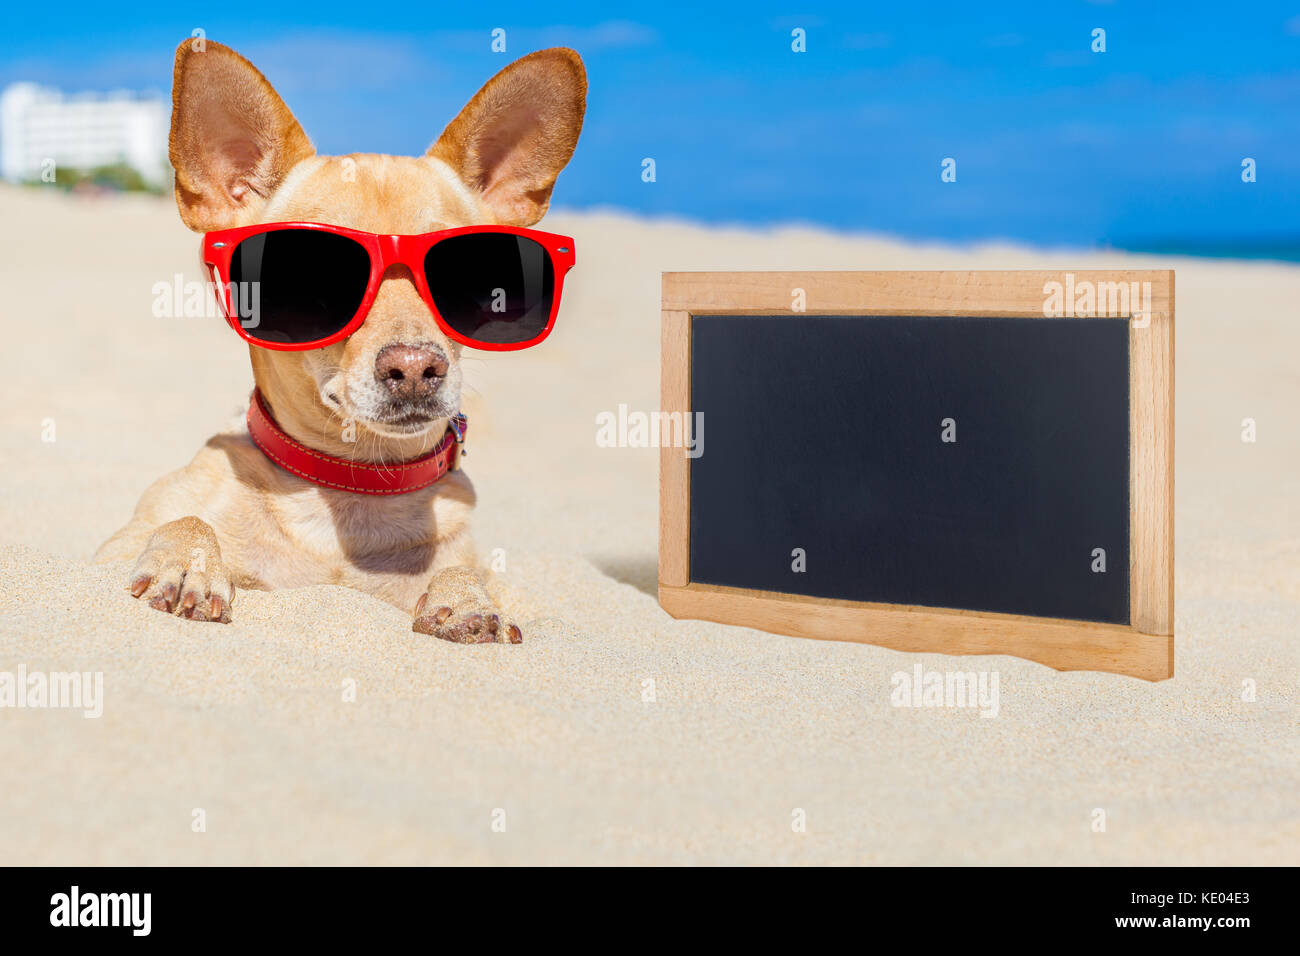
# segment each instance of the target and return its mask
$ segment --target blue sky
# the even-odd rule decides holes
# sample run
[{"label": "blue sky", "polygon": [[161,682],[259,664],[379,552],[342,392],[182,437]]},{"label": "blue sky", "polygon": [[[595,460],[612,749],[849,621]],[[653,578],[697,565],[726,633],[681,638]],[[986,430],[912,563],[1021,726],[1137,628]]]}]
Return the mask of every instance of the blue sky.
[{"label": "blue sky", "polygon": [[[9,4],[0,24],[0,84],[28,78],[74,90],[116,87],[168,90],[172,50],[196,27],[247,55],[268,75],[322,152],[421,152],[484,80],[510,60],[545,45],[573,45],[586,60],[591,85],[586,128],[573,162],[556,189],[557,207],[612,207],[713,222],[820,224],[838,229],[957,240],[1003,237],[1057,245],[1141,245],[1146,240],[1273,241],[1300,235],[1300,4],[1026,2],[1022,3],[835,3],[806,5],[640,3],[321,3],[307,4],[169,4],[153,13],[127,5]],[[490,32],[506,29],[507,54],[490,52]],[[942,183],[943,158],[957,159],[957,183]],[[1240,180],[1244,157],[1257,160],[1257,183]],[[1106,53],[1091,52],[1093,28],[1106,29]],[[807,53],[791,51],[793,28],[806,30]],[[656,160],[657,182],[640,179],[645,156]]]}]

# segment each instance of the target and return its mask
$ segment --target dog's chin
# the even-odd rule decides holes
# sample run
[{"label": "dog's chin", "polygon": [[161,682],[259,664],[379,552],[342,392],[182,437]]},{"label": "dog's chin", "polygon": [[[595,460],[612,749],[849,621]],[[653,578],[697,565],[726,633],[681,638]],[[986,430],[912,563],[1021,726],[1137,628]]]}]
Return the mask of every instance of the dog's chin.
[{"label": "dog's chin", "polygon": [[359,418],[368,429],[384,437],[399,438],[415,437],[428,432],[440,424],[444,424],[453,413],[445,410],[440,405],[429,409],[400,409],[374,416],[360,416]]},{"label": "dog's chin", "polygon": [[363,396],[364,401],[354,402],[342,389],[332,390],[322,388],[322,401],[333,410],[334,415],[342,420],[355,422],[374,434],[384,438],[408,439],[429,433],[440,425],[445,427],[446,421],[457,413],[457,408],[446,396],[439,394],[415,402],[374,400],[369,396]]},{"label": "dog's chin", "polygon": [[370,430],[384,437],[395,438],[406,438],[418,436],[431,430],[439,419],[429,418],[420,420],[413,419],[395,422],[381,422],[369,421],[365,423]]}]

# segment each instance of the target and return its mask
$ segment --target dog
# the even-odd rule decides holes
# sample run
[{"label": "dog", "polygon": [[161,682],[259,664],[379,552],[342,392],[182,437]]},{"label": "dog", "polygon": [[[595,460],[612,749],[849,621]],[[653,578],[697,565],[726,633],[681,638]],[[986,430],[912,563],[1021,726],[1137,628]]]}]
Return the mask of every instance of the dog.
[{"label": "dog", "polygon": [[[129,522],[95,554],[98,562],[136,559],[126,589],[150,608],[191,620],[229,623],[238,591],[339,583],[374,595],[413,614],[413,631],[460,643],[520,643],[523,631],[494,603],[476,566],[470,530],[475,491],[458,462],[462,343],[437,321],[407,256],[380,273],[362,323],[330,345],[292,350],[248,346],[255,383],[247,427],[216,435],[186,467],[149,486]],[[375,248],[403,250],[426,234],[472,226],[528,227],[548,209],[554,183],[574,152],[584,118],[587,82],[581,57],[564,47],[537,51],[505,67],[475,95],[423,156],[318,156],[298,122],[264,76],[241,55],[215,41],[186,40],[176,51],[170,145],[179,215],[191,230],[205,234],[205,266],[213,270],[227,243],[213,241],[213,233],[270,223],[316,223],[372,235]],[[334,269],[321,268],[293,295],[326,299]],[[409,473],[437,479],[393,494],[375,484]],[[359,474],[374,486],[359,487],[337,476]]]}]

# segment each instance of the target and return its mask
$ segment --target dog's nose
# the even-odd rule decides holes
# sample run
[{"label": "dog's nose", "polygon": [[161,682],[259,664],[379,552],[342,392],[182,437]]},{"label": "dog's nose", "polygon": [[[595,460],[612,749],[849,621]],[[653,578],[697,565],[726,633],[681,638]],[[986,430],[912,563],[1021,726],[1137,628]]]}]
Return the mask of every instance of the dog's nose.
[{"label": "dog's nose", "polygon": [[427,345],[414,346],[398,343],[389,345],[380,350],[376,358],[375,371],[376,379],[388,388],[393,396],[408,399],[420,398],[432,394],[448,370],[448,360],[445,354],[435,346]]}]

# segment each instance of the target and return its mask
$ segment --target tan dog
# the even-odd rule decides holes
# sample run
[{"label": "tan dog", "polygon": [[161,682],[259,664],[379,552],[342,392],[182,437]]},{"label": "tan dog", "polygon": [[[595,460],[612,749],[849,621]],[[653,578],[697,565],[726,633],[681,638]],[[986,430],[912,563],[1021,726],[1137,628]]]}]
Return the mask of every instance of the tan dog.
[{"label": "tan dog", "polygon": [[[196,233],[266,222],[317,221],[380,234],[415,234],[472,224],[532,225],[547,211],[553,184],[575,149],[585,110],[586,73],[578,54],[565,48],[540,51],[511,64],[487,83],[421,158],[365,155],[318,157],[301,127],[261,73],[235,52],[209,40],[200,51],[186,40],[176,52],[170,153],[180,217]],[[277,467],[241,430],[214,436],[186,468],[158,480],[142,497],[130,522],[99,549],[97,561],[138,558],[127,584],[131,593],[157,609],[191,619],[228,622],[236,588],[270,589],[328,583],[352,586],[414,613],[414,630],[457,642],[520,642],[520,628],[494,606],[475,568],[468,520],[476,497],[464,472],[456,469],[432,486],[406,494],[379,497],[320,487]],[[337,344],[310,351],[275,351],[249,346],[254,378],[276,422],[290,437],[328,455],[386,463],[408,461],[429,451],[460,407],[460,346],[442,333],[402,265],[388,270],[363,327]],[[413,378],[435,381],[437,418],[416,429],[383,424],[394,419],[388,366],[395,362]],[[344,441],[343,424],[355,422],[355,442]]]}]

